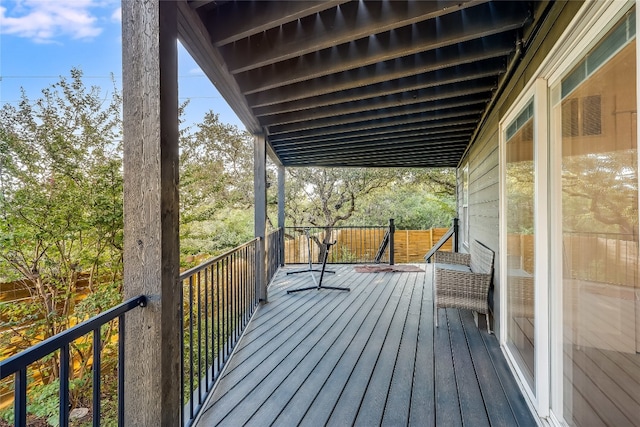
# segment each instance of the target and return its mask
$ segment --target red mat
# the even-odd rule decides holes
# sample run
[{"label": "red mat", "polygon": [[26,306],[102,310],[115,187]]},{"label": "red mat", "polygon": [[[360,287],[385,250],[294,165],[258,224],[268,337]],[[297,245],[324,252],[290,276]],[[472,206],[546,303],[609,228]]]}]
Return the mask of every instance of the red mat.
[{"label": "red mat", "polygon": [[365,265],[361,266],[355,266],[354,269],[356,272],[363,273],[388,272],[423,272],[424,270],[414,265],[392,265],[394,266],[386,265]]}]

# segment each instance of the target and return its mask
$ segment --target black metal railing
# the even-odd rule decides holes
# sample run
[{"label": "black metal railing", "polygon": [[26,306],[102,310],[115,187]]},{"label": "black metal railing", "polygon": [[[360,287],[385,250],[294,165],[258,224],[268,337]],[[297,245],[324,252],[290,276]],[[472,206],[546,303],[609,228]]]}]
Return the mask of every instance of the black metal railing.
[{"label": "black metal railing", "polygon": [[27,425],[27,382],[29,376],[28,371],[31,365],[47,357],[59,350],[59,426],[69,426],[69,406],[70,379],[73,370],[70,349],[75,341],[89,334],[93,334],[92,343],[92,369],[93,405],[92,409],[93,425],[99,427],[101,420],[101,358],[104,341],[101,332],[103,326],[116,319],[118,323],[118,358],[117,365],[118,387],[118,426],[124,426],[123,414],[124,410],[124,337],[125,313],[137,307],[146,305],[146,297],[138,296],[122,303],[113,308],[43,341],[15,355],[0,362],[0,380],[14,374],[14,426],[23,427]]},{"label": "black metal railing", "polygon": [[257,246],[259,238],[251,241],[185,272],[180,275],[180,282],[183,287],[182,322],[182,392],[184,408],[183,423],[186,427],[191,425],[201,409],[259,302],[256,290],[256,278]]},{"label": "black metal railing", "polygon": [[458,218],[454,218],[452,222],[452,226],[443,236],[427,253],[424,257],[425,262],[429,263],[431,258],[436,251],[440,250],[449,239],[453,238],[452,247],[453,252],[459,252],[459,231]]},{"label": "black metal railing", "polygon": [[266,280],[268,284],[276,273],[280,266],[284,265],[283,253],[284,235],[284,230],[280,228],[267,235],[266,240],[267,262],[267,268],[266,266],[267,276]]},{"label": "black metal railing", "polygon": [[323,241],[336,241],[329,254],[327,262],[344,264],[355,263],[361,263],[390,262],[390,254],[393,250],[391,244],[379,255],[379,250],[389,228],[388,226],[354,226],[324,227],[303,226],[299,227],[285,227],[284,234],[285,264],[307,264],[310,256],[313,263],[321,263],[323,255]]},{"label": "black metal railing", "polygon": [[[256,284],[257,249],[260,239],[257,238],[180,274],[178,283],[183,289],[182,312],[181,393],[184,406],[183,424],[187,426],[192,424],[246,327],[259,302]],[[146,305],[146,297],[139,296],[121,304],[64,332],[42,342],[14,356],[0,362],[0,380],[14,375],[14,420],[16,426],[26,426],[27,408],[27,370],[30,365],[59,350],[60,405],[59,426],[69,426],[69,379],[72,373],[70,350],[73,341],[93,332],[93,353],[92,357],[93,381],[93,426],[99,426],[101,419],[101,347],[104,340],[100,334],[102,326],[112,321],[118,321],[118,360],[117,364],[118,388],[118,426],[124,425],[124,331],[125,313],[133,308]],[[282,228],[268,235],[264,242],[267,247],[267,282],[274,276],[282,262],[281,249],[284,233]]]}]

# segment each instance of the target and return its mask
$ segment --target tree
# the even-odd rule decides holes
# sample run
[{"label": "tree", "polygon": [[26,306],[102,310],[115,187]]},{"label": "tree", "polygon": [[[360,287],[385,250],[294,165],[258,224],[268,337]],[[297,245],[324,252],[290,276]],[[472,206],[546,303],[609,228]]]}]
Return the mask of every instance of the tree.
[{"label": "tree", "polygon": [[287,215],[294,226],[303,225],[310,225],[324,227],[332,227],[348,220],[357,211],[358,203],[362,197],[386,186],[397,179],[396,173],[389,169],[354,168],[350,169],[328,168],[292,168],[288,170],[287,184]]},{"label": "tree", "polygon": [[181,214],[181,250],[183,254],[216,253],[250,240],[253,236],[253,217],[247,213],[253,205],[253,139],[248,132],[240,130],[237,126],[221,123],[217,114],[210,111],[205,114],[202,122],[196,125],[196,132],[184,134],[181,140],[180,174]]},{"label": "tree", "polygon": [[348,222],[354,225],[378,225],[385,224],[389,218],[396,218],[406,228],[428,228],[439,225],[444,221],[448,225],[455,212],[455,171],[448,169],[334,169],[303,168],[305,169],[289,169],[287,180],[287,215],[294,226],[303,225],[330,227]]},{"label": "tree", "polygon": [[[97,87],[85,88],[80,70],[72,69],[70,79],[64,78],[42,91],[42,97],[32,102],[24,92],[17,107],[7,104],[0,109],[0,220],[0,280],[18,281],[30,294],[29,304],[0,303],[3,315],[2,326],[7,332],[0,335],[0,346],[12,341],[19,349],[29,347],[34,341],[57,334],[80,320],[111,307],[121,299],[123,222],[122,207],[121,132],[120,96],[116,90],[109,96],[102,95]],[[79,342],[72,345],[73,359],[81,362],[77,375],[81,380],[90,363],[90,349]],[[45,383],[55,381],[58,374],[56,355],[40,371]],[[77,392],[72,395],[72,400],[80,397]],[[106,337],[104,345],[110,345]]]}]

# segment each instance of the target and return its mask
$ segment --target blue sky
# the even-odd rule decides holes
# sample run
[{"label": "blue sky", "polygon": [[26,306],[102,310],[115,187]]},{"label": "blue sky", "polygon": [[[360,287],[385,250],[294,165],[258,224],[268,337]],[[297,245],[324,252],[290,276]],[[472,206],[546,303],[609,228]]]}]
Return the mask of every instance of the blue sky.
[{"label": "blue sky", "polygon": [[[20,99],[20,87],[24,88],[30,100],[38,98],[42,89],[59,80],[59,76],[69,76],[70,68],[77,67],[84,72],[86,86],[99,85],[104,93],[112,89],[110,74],[114,74],[117,87],[121,89],[122,55],[120,0],[0,0],[0,104],[15,103]],[[221,121],[245,128],[213,86],[183,48],[179,45],[179,94],[181,101],[191,99],[185,115],[188,123],[200,122],[206,111],[211,110],[220,114]]]}]

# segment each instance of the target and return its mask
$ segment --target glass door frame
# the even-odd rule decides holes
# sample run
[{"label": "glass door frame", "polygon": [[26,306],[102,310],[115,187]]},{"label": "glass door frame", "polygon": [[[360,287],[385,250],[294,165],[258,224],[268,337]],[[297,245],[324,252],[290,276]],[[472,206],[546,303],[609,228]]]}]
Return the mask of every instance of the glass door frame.
[{"label": "glass door frame", "polygon": [[[541,418],[549,415],[549,390],[550,386],[549,357],[548,263],[549,255],[548,218],[548,92],[546,80],[538,78],[534,80],[523,90],[518,99],[501,120],[499,126],[500,202],[500,267],[499,271],[501,287],[500,296],[500,305],[505,308],[500,319],[500,339],[501,346],[530,404]],[[534,338],[534,387],[530,387],[516,357],[508,345],[508,320],[506,315],[508,300],[507,266],[506,175],[506,129],[533,98],[534,109],[534,189],[534,314],[535,323]]]},{"label": "glass door frame", "polygon": [[[554,425],[567,425],[564,421],[563,380],[564,371],[563,360],[563,265],[562,242],[563,227],[562,218],[562,144],[548,142],[549,149],[548,178],[549,187],[548,198],[548,212],[553,221],[549,221],[548,290],[549,304],[547,318],[551,320],[548,339],[549,345],[549,407],[548,411],[549,421]],[[552,90],[558,87],[565,76],[584,56],[633,6],[636,2],[600,2],[594,1],[586,4],[574,18],[537,74],[548,80],[547,91],[550,100],[547,109],[549,134],[553,131],[551,127],[554,122],[552,116]],[[636,41],[636,57],[637,69],[640,70],[640,44]],[[640,72],[636,74],[637,88],[640,88]],[[640,8],[636,7],[636,22],[640,15]],[[640,135],[640,121],[638,121],[638,135]],[[640,164],[640,150],[638,150],[638,164]]]}]

